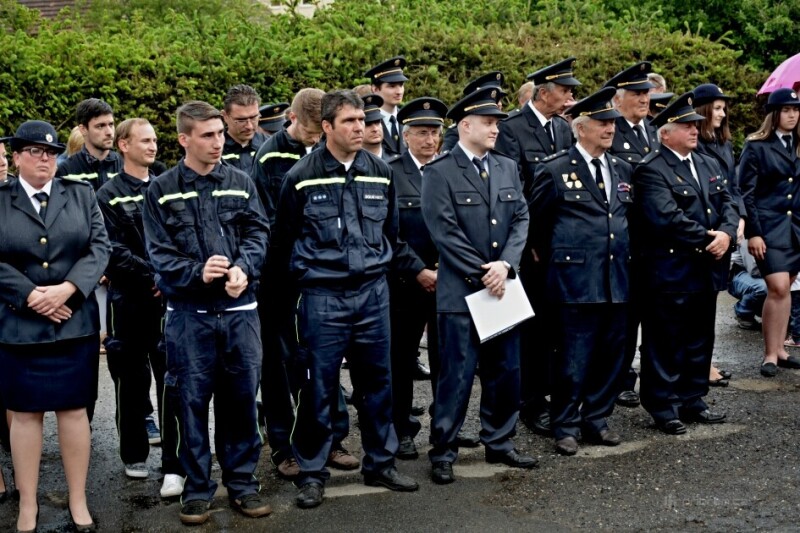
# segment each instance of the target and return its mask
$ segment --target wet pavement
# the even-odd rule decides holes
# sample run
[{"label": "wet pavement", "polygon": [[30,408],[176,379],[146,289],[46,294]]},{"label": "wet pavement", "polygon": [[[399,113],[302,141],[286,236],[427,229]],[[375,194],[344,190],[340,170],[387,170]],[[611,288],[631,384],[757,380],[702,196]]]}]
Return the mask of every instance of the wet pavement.
[{"label": "wet pavement", "polygon": [[[614,449],[582,445],[576,457],[556,456],[551,440],[533,434],[520,425],[516,447],[539,458],[540,466],[532,471],[517,471],[483,462],[483,449],[463,450],[455,469],[456,483],[441,487],[430,482],[430,465],[426,458],[429,418],[422,416],[423,430],[416,440],[422,456],[414,461],[397,461],[400,470],[421,482],[418,493],[395,493],[362,485],[360,474],[333,472],[322,507],[302,511],[293,506],[294,486],[276,477],[265,448],[257,474],[274,510],[269,518],[249,519],[231,510],[223,489],[217,494],[209,523],[190,529],[197,532],[234,531],[370,532],[375,531],[597,531],[800,531],[800,430],[800,370],[781,370],[775,379],[763,379],[758,372],[762,349],[760,332],[739,330],[733,318],[731,297],[722,293],[719,298],[715,360],[718,365],[735,373],[728,388],[712,388],[708,400],[713,409],[727,412],[729,423],[713,426],[690,425],[686,435],[675,437],[657,432],[644,409],[617,408],[609,423],[624,436],[625,442]],[[159,447],[153,447],[148,463],[151,473],[147,480],[127,480],[116,452],[113,389],[104,360],[101,369],[101,392],[93,426],[93,449],[89,480],[89,502],[100,531],[119,532],[160,531],[188,531],[178,520],[179,502],[160,499]],[[70,531],[65,488],[52,415],[47,415],[40,487],[40,532]],[[0,531],[15,531],[16,502],[0,504]],[[478,430],[477,407],[480,385],[476,382],[467,422],[468,429]],[[351,435],[344,444],[356,454],[360,454],[355,412],[351,406]],[[416,382],[416,404],[425,405],[430,401],[430,383]],[[1,457],[8,480],[9,457]],[[343,381],[349,385],[347,371],[342,372]]]}]

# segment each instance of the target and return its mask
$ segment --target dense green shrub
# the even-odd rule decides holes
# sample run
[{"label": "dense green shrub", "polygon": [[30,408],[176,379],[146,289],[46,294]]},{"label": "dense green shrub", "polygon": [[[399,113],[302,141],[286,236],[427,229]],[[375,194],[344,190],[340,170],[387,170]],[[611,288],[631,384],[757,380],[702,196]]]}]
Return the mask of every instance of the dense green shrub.
[{"label": "dense green shrub", "polygon": [[326,90],[364,83],[363,72],[375,62],[400,53],[409,58],[407,99],[428,94],[453,104],[467,81],[488,70],[503,70],[511,93],[524,81],[526,73],[570,55],[577,56],[576,74],[584,83],[578,96],[586,95],[619,70],[640,59],[653,60],[656,70],[666,76],[674,92],[681,92],[703,82],[715,82],[739,98],[733,107],[734,127],[740,135],[754,128],[759,119],[753,95],[768,74],[738,61],[740,54],[723,43],[686,32],[668,32],[666,25],[646,18],[622,21],[597,3],[574,0],[547,0],[536,4],[523,0],[386,0],[382,1],[338,0],[311,19],[290,15],[272,15],[266,7],[250,0],[179,0],[167,3],[156,0],[94,0],[62,13],[55,21],[42,21],[12,0],[0,0],[0,24],[6,25],[0,37],[0,83],[5,98],[0,108],[0,134],[8,134],[23,120],[34,117],[50,120],[64,136],[73,124],[75,103],[90,96],[104,98],[115,108],[118,117],[145,116],[157,126],[164,158],[173,162],[178,155],[173,110],[187,99],[203,99],[219,106],[228,86],[246,82],[257,88],[265,101],[289,100],[300,87],[316,86]]}]

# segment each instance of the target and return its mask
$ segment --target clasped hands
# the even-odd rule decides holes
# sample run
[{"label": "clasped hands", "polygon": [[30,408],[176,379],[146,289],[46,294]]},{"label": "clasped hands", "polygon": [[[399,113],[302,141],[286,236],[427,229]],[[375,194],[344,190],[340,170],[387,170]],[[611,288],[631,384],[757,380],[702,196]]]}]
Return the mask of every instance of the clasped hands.
[{"label": "clasped hands", "polygon": [[227,277],[225,284],[225,290],[228,295],[233,298],[238,298],[244,291],[248,284],[247,276],[239,266],[231,265],[230,260],[224,256],[218,255],[212,255],[204,265],[202,278],[204,283],[209,284],[216,279]]}]

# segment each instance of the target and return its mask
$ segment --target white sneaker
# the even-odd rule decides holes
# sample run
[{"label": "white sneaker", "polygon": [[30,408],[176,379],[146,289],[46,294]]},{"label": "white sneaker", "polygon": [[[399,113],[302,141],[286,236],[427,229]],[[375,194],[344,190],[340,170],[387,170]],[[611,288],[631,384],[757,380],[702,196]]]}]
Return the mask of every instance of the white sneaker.
[{"label": "white sneaker", "polygon": [[163,484],[160,490],[160,494],[162,498],[176,497],[181,495],[184,487],[185,478],[175,474],[166,474],[164,478]]},{"label": "white sneaker", "polygon": [[149,472],[146,464],[142,462],[138,463],[130,464],[125,464],[125,473],[129,478],[138,479],[144,479],[149,476]]}]

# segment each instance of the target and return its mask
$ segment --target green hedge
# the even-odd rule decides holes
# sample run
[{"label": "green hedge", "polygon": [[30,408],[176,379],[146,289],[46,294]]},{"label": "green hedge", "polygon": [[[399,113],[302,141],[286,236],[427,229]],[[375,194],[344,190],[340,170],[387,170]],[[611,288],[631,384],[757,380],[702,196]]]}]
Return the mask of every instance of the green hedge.
[{"label": "green hedge", "polygon": [[594,1],[548,0],[535,5],[525,0],[390,0],[385,1],[339,0],[310,20],[294,15],[272,15],[265,6],[248,0],[178,0],[167,3],[156,0],[95,0],[64,11],[56,21],[42,20],[12,0],[0,0],[0,21],[6,27],[0,38],[0,83],[5,99],[0,108],[0,134],[9,134],[24,119],[41,118],[55,123],[64,139],[74,121],[74,105],[90,96],[106,99],[114,108],[119,119],[139,115],[151,119],[160,135],[162,157],[171,162],[178,158],[174,120],[174,109],[188,99],[203,99],[219,106],[228,86],[246,82],[257,88],[264,101],[289,100],[301,87],[314,86],[327,90],[364,83],[363,72],[374,63],[398,53],[409,58],[407,99],[428,94],[453,104],[467,81],[488,70],[502,70],[512,93],[532,70],[571,55],[578,57],[576,76],[584,82],[578,97],[597,89],[606,78],[639,59],[651,60],[676,93],[712,81],[738,97],[731,110],[738,140],[760,122],[754,94],[768,73],[739,62],[740,53],[700,35],[671,31],[649,19],[620,21]]}]

